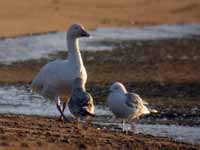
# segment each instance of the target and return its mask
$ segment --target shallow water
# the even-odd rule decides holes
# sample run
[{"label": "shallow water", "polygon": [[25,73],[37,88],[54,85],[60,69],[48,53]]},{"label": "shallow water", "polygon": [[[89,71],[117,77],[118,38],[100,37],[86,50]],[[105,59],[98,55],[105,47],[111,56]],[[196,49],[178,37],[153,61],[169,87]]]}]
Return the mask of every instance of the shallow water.
[{"label": "shallow water", "polygon": [[187,126],[171,125],[163,125],[157,124],[153,125],[147,124],[137,124],[136,123],[135,128],[136,133],[140,133],[152,135],[154,136],[167,137],[174,139],[178,141],[180,141],[192,144],[200,144],[200,127],[191,127]]},{"label": "shallow water", "polygon": [[[196,36],[200,36],[200,24],[180,24],[176,25],[171,25],[149,26],[144,27],[122,28],[99,28],[95,30],[90,31],[91,38],[85,38],[80,40],[80,46],[81,50],[97,51],[98,50],[110,50],[116,47],[116,43],[120,43],[123,47],[123,41],[144,40],[149,40],[156,39],[158,40],[163,39],[182,38]],[[6,38],[0,40],[0,63],[10,63],[16,61],[34,59],[38,59],[44,57],[48,57],[48,54],[55,53],[59,51],[67,50],[66,39],[66,32],[55,32],[51,33],[36,35],[24,36],[13,38]]]},{"label": "shallow water", "polygon": [[[59,116],[59,112],[58,112],[54,101],[52,101],[41,96],[39,94],[30,92],[30,90],[28,86],[18,85],[20,86],[12,86],[8,85],[10,86],[1,86],[0,89],[0,113],[22,114],[29,115],[49,116],[53,117],[58,116]],[[97,106],[95,112],[100,115],[103,115],[108,114],[106,110],[101,109],[101,106]],[[66,109],[65,114],[67,116],[71,116],[71,114],[68,109]]]},{"label": "shallow water", "polygon": [[[44,98],[41,96],[35,93],[31,93],[30,90],[29,85],[7,85],[3,86],[0,86],[0,113],[2,114],[6,113],[17,114],[34,115],[45,116],[50,116],[52,117],[59,116],[59,114],[57,110],[54,102]],[[149,124],[136,124],[134,133],[141,133],[146,134],[171,138],[178,141],[181,141],[193,144],[200,144],[200,126],[194,127],[174,125],[163,125],[157,124],[153,125]],[[112,126],[112,128],[118,127],[116,128],[121,128],[121,124],[118,122],[119,123],[115,123],[111,122],[107,119],[112,115],[105,106],[97,105],[95,109],[96,115],[100,117],[100,119],[96,119],[95,122],[102,127],[111,126]],[[68,109],[67,108],[64,115],[71,116],[71,115]],[[130,124],[126,124],[127,131],[128,130],[130,130]]]},{"label": "shallow water", "polygon": [[[200,127],[198,126],[194,127],[188,126],[174,125],[170,125],[152,124],[134,124],[134,133],[137,134],[141,133],[146,135],[150,135],[162,137],[167,137],[172,139],[176,141],[183,142],[191,144],[200,144]],[[112,129],[118,128],[117,129],[119,130],[120,127],[122,131],[122,124],[118,123],[108,123],[96,122],[94,123],[99,124],[105,128],[108,126],[113,126]],[[125,124],[125,130],[128,131],[133,131],[130,124]]]}]

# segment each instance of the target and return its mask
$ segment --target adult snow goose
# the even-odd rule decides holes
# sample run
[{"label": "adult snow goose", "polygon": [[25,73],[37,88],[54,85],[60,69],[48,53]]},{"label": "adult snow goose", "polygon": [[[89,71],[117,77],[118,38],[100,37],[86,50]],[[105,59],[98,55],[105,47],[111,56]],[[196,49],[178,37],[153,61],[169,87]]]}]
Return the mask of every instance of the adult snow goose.
[{"label": "adult snow goose", "polygon": [[81,78],[83,83],[83,85],[85,85],[87,78],[87,73],[82,60],[81,54],[79,48],[79,38],[84,37],[89,37],[89,35],[84,28],[84,27],[78,24],[74,24],[69,27],[67,34],[68,57],[68,58],[64,60],[56,60],[49,63],[42,67],[41,69],[32,82],[32,90],[38,92],[43,95],[43,96],[56,101],[57,108],[61,115],[60,118],[62,120],[66,119],[64,115],[64,112],[68,98],[71,94],[72,90],[72,85],[75,79],[77,78]]}]

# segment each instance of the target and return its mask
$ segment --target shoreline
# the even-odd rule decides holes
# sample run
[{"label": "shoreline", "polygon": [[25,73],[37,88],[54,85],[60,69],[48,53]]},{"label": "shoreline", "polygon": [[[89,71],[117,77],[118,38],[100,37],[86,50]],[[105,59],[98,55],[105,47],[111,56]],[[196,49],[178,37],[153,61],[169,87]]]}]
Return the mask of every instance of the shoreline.
[{"label": "shoreline", "polygon": [[[66,32],[68,28],[72,23],[68,23],[64,26],[66,27],[61,27],[57,29],[57,27],[50,28],[44,29],[39,29],[31,31],[26,31],[16,32],[10,33],[6,31],[8,33],[1,33],[2,32],[5,32],[0,29],[0,41],[1,40],[3,40],[7,38],[13,38],[29,36],[40,35],[51,33],[62,32]],[[86,30],[92,30],[100,28],[126,28],[139,27],[152,26],[167,25],[171,25],[188,24],[200,24],[200,20],[196,22],[194,21],[179,22],[173,21],[175,22],[168,22],[150,23],[143,23],[133,24],[117,25],[113,24],[109,25],[101,25],[95,24],[87,27],[86,25]],[[84,25],[83,22],[82,25]]]},{"label": "shoreline", "polygon": [[[92,28],[88,28],[87,30],[92,31],[98,29],[105,29],[103,28],[110,29],[108,28],[113,29],[117,28],[120,29],[128,29],[137,28],[135,29],[146,27],[159,27],[164,25],[165,26],[172,26],[189,25],[199,25],[200,23],[200,22],[186,22],[182,23],[166,23],[150,24],[136,25],[118,26],[113,25],[111,26],[105,26],[99,27],[97,26]],[[7,36],[0,35],[0,40],[10,39],[21,38],[31,36],[38,36],[51,34],[55,34],[61,32],[67,33],[67,28],[64,30],[59,30],[51,29],[46,31],[42,31],[30,32],[19,34],[9,36],[5,35]],[[180,38],[184,39],[197,38],[200,36],[198,35],[188,35],[188,38],[187,36],[179,37],[170,37],[162,38],[161,36],[161,40],[167,40]],[[159,38],[155,39],[154,38],[152,39],[144,39],[147,41],[155,40],[159,40]],[[139,41],[143,39],[141,39],[134,39],[132,40]],[[170,32],[169,30],[168,32]]]},{"label": "shoreline", "polygon": [[187,144],[180,142],[176,142],[172,140],[166,138],[158,137],[154,137],[149,135],[137,134],[133,134],[129,132],[128,134],[117,131],[112,131],[105,129],[99,129],[86,125],[82,124],[78,126],[76,123],[67,123],[63,124],[57,121],[56,118],[40,117],[36,116],[14,115],[0,115],[0,148],[7,148],[7,149],[15,147],[17,150],[24,147],[31,149],[37,148],[39,146],[42,148],[48,147],[50,150],[54,148],[77,149],[83,148],[84,149],[92,149],[95,147],[100,150],[103,147],[107,149],[117,149],[121,148],[128,149],[132,149],[136,148],[141,149],[148,148],[146,149],[165,150],[171,149],[176,150],[187,150],[192,149],[197,150],[200,145],[195,145]]}]

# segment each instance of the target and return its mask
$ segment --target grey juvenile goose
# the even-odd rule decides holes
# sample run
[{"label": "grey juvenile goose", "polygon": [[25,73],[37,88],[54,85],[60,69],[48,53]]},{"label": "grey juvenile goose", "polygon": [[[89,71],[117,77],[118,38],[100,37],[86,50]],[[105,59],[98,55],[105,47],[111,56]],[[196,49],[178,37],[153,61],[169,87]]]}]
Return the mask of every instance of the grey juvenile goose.
[{"label": "grey juvenile goose", "polygon": [[69,100],[68,105],[70,111],[75,117],[80,118],[78,117],[94,116],[94,105],[92,95],[91,97],[90,93],[86,92],[85,85],[84,87],[83,80],[80,78],[76,78],[74,81],[73,86],[72,95]]}]

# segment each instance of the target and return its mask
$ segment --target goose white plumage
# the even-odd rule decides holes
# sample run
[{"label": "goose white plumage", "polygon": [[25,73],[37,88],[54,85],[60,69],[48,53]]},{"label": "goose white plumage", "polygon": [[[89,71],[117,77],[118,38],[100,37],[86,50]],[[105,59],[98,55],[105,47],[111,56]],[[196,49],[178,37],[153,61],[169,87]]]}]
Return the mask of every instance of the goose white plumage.
[{"label": "goose white plumage", "polygon": [[108,106],[117,118],[119,118],[123,119],[123,131],[124,129],[124,121],[127,120],[132,120],[136,119],[140,116],[144,114],[148,114],[150,113],[150,109],[149,109],[144,105],[143,101],[140,96],[134,93],[127,92],[127,91],[123,84],[119,82],[116,82],[110,86],[110,92],[108,96],[107,101]]},{"label": "goose white plumage", "polygon": [[[85,30],[83,26],[77,24],[73,24],[68,30],[67,35],[68,54],[68,58],[64,60],[56,60],[47,64],[43,66],[39,73],[37,74],[32,83],[32,90],[40,93],[44,96],[56,101],[57,107],[60,113],[61,114],[60,119],[66,119],[63,115],[68,98],[70,95],[72,91],[72,86],[74,79],[79,78],[83,79],[83,84],[85,85],[87,78],[87,73],[82,60],[81,54],[79,48],[79,39],[77,38],[85,37],[89,37],[89,35]],[[62,101],[63,105],[61,107],[61,103]]]}]

